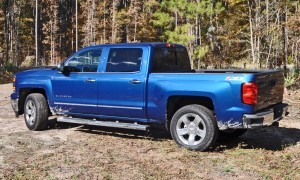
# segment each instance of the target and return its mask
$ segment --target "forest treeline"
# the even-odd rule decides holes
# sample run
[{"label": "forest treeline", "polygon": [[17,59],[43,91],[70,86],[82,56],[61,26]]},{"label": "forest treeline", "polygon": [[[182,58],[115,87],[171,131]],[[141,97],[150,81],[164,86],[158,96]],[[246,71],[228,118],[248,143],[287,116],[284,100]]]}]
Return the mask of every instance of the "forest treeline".
[{"label": "forest treeline", "polygon": [[2,0],[0,6],[0,65],[26,66],[55,65],[80,48],[91,45],[98,44],[124,42],[155,42],[160,41],[183,44],[187,46],[194,68],[206,67],[225,68],[230,66],[241,65],[253,68],[273,68],[280,67],[285,68],[289,64],[293,64],[298,70],[300,58],[300,0],[37,0]]}]

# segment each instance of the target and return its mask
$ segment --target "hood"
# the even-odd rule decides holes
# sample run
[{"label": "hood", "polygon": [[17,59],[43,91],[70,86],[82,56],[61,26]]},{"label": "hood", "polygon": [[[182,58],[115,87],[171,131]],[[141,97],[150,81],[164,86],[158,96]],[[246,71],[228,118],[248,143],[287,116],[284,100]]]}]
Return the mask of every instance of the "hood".
[{"label": "hood", "polygon": [[26,70],[18,73],[17,72],[15,76],[19,77],[30,76],[50,76],[54,75],[55,72],[57,72],[57,69],[53,67],[48,67],[50,68],[36,68],[28,70]]}]

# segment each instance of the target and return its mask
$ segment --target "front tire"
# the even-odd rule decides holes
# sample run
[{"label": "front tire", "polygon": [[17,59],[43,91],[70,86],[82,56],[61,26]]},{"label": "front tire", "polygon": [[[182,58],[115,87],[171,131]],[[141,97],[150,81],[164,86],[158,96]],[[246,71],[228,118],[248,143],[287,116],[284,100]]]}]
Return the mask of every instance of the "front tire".
[{"label": "front tire", "polygon": [[28,95],[25,101],[24,108],[24,117],[27,128],[34,131],[44,130],[47,126],[49,111],[47,102],[45,97],[41,94],[37,93],[33,93],[33,94]]},{"label": "front tire", "polygon": [[174,115],[171,122],[170,128],[172,137],[179,146],[187,148],[191,150],[203,151],[214,145],[215,142],[218,136],[218,131],[217,124],[215,118],[213,114],[210,110],[203,106],[199,105],[188,105],[179,109]]}]

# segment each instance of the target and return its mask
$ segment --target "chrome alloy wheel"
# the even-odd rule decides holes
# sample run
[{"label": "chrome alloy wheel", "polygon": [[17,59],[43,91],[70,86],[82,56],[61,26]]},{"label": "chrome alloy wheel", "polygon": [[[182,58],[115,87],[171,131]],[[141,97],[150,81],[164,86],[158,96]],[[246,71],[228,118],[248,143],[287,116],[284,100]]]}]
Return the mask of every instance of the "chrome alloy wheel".
[{"label": "chrome alloy wheel", "polygon": [[36,117],[36,107],[33,101],[32,100],[28,100],[30,101],[27,101],[25,108],[25,118],[27,123],[31,126],[35,123]]},{"label": "chrome alloy wheel", "polygon": [[202,118],[198,115],[194,113],[188,113],[183,115],[182,115],[178,121],[176,127],[176,132],[180,140],[185,144],[191,146],[199,145],[204,139],[206,135],[206,126]]}]

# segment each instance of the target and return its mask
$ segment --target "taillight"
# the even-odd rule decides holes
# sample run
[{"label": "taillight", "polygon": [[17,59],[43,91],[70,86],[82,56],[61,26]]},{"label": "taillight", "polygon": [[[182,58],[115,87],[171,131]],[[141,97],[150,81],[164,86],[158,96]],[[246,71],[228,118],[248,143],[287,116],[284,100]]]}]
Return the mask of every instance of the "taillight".
[{"label": "taillight", "polygon": [[253,105],[257,103],[258,91],[258,87],[256,83],[244,83],[242,86],[242,102],[245,104]]},{"label": "taillight", "polygon": [[168,47],[166,48],[177,47],[173,44],[168,43],[164,46]]}]

